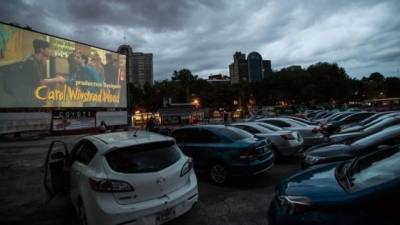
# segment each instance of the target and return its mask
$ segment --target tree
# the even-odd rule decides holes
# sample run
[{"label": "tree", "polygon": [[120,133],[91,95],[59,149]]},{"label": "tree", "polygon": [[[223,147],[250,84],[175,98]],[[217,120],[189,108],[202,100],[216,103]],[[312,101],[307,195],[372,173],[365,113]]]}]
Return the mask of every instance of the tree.
[{"label": "tree", "polygon": [[189,103],[190,99],[190,84],[195,80],[197,80],[197,76],[193,76],[192,72],[190,70],[186,69],[182,69],[178,71],[174,71],[172,78],[173,81],[179,81],[184,89],[185,91],[186,99]]},{"label": "tree", "polygon": [[396,77],[387,77],[384,82],[384,87],[385,93],[387,97],[400,97],[400,79]]},{"label": "tree", "polygon": [[321,102],[328,102],[332,99],[343,102],[347,101],[349,96],[351,92],[351,88],[350,79],[343,68],[340,67],[335,63],[319,62],[308,67],[307,70],[310,73],[312,81],[316,88],[315,92],[317,93],[316,98]]},{"label": "tree", "polygon": [[371,73],[369,77],[369,80],[376,82],[383,82],[385,78],[384,77],[381,73],[377,72],[373,72],[375,73]]}]

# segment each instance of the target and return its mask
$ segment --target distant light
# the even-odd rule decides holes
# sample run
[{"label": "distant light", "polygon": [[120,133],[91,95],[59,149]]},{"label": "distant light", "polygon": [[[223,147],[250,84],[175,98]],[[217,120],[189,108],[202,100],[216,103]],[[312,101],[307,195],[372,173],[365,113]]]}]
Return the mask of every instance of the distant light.
[{"label": "distant light", "polygon": [[197,99],[193,99],[192,104],[197,105],[201,104],[199,103],[201,102]]}]

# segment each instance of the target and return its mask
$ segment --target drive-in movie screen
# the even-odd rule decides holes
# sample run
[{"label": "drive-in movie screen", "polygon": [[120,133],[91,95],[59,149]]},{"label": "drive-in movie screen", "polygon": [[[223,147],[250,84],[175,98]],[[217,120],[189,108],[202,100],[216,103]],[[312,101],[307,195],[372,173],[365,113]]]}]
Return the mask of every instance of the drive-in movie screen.
[{"label": "drive-in movie screen", "polygon": [[35,32],[0,23],[0,108],[7,108],[73,107],[107,107],[122,108],[126,107],[126,56],[113,52]]}]

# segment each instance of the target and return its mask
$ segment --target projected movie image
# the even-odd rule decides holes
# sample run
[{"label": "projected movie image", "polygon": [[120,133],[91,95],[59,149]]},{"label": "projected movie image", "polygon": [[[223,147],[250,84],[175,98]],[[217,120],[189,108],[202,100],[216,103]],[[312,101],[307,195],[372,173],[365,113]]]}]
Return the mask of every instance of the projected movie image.
[{"label": "projected movie image", "polygon": [[0,24],[0,107],[8,108],[47,107],[115,107],[122,108],[126,107],[126,57],[120,54],[86,45],[26,30],[8,25]]}]

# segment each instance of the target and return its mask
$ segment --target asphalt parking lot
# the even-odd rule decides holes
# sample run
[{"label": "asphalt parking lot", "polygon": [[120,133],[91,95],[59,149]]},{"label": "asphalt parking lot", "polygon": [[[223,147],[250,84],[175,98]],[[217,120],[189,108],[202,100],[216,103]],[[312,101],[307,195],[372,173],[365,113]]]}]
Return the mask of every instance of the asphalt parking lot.
[{"label": "asphalt parking lot", "polygon": [[[45,225],[49,224],[68,225],[78,224],[74,211],[67,197],[60,195],[47,202],[43,184],[43,173],[42,168],[48,148],[52,140],[64,140],[70,147],[81,135],[69,135],[69,136],[10,138],[0,138],[0,224],[36,224]],[[300,166],[296,158],[290,158],[276,165],[265,173],[252,177],[238,178],[232,179],[228,185],[222,186],[213,185],[204,175],[198,175],[199,187],[199,202],[193,210],[181,217],[168,223],[168,225],[223,225],[227,224],[234,225],[267,225],[267,211],[273,195],[275,185],[281,180],[299,170]]]}]

